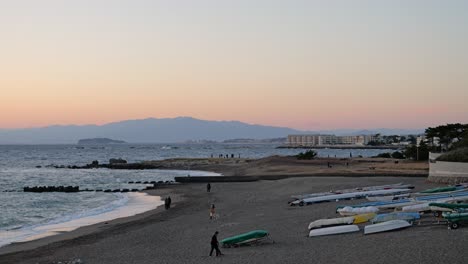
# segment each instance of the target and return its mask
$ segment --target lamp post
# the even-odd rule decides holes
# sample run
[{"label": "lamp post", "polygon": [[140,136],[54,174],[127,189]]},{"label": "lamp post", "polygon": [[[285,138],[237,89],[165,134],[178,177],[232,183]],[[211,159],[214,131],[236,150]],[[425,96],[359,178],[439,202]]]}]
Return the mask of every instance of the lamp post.
[{"label": "lamp post", "polygon": [[419,161],[419,146],[418,145],[416,146],[417,150],[417,154],[416,152],[417,156],[416,155],[417,159],[415,160]]}]

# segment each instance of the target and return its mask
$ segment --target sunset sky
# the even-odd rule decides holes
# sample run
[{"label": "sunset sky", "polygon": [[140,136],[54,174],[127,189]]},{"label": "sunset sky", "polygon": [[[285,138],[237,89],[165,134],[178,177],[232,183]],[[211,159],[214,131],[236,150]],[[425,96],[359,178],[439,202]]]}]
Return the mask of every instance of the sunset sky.
[{"label": "sunset sky", "polygon": [[453,122],[468,123],[468,1],[392,0],[292,1],[276,0],[256,1],[188,0],[184,1],[128,0],[0,0],[0,128],[20,128],[64,124],[101,124],[118,120],[186,116],[211,120],[237,120],[249,123],[283,126],[309,130],[347,128],[419,128]]}]

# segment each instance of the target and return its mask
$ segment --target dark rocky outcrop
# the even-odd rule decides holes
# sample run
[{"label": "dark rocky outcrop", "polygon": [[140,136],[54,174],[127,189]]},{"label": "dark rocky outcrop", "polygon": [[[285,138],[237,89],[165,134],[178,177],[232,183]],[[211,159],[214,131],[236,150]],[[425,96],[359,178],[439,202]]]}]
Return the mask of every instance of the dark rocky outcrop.
[{"label": "dark rocky outcrop", "polygon": [[118,164],[127,164],[127,161],[123,159],[119,158],[111,158],[109,161],[109,165]]}]

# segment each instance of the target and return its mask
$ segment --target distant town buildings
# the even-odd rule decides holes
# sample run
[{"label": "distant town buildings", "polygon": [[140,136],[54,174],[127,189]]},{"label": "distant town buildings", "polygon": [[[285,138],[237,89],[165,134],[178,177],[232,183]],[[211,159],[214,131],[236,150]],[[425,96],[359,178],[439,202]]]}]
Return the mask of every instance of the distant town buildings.
[{"label": "distant town buildings", "polygon": [[346,136],[324,135],[316,134],[314,135],[288,135],[287,141],[287,145],[293,147],[303,146],[306,147],[312,146],[335,145],[366,145],[373,141],[374,143],[380,139],[374,135],[366,135]]}]

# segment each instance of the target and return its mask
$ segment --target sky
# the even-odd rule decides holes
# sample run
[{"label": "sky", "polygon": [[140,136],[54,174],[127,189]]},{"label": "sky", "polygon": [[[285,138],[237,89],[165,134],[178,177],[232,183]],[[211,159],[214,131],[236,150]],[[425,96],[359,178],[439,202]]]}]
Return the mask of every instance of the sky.
[{"label": "sky", "polygon": [[187,116],[210,120],[237,120],[249,123],[290,127],[305,130],[348,128],[420,128],[454,122],[468,123],[468,1],[396,0],[354,0],[292,1],[274,0],[197,1],[115,0],[0,0],[0,128],[23,128],[62,124],[102,124],[119,120]]}]

